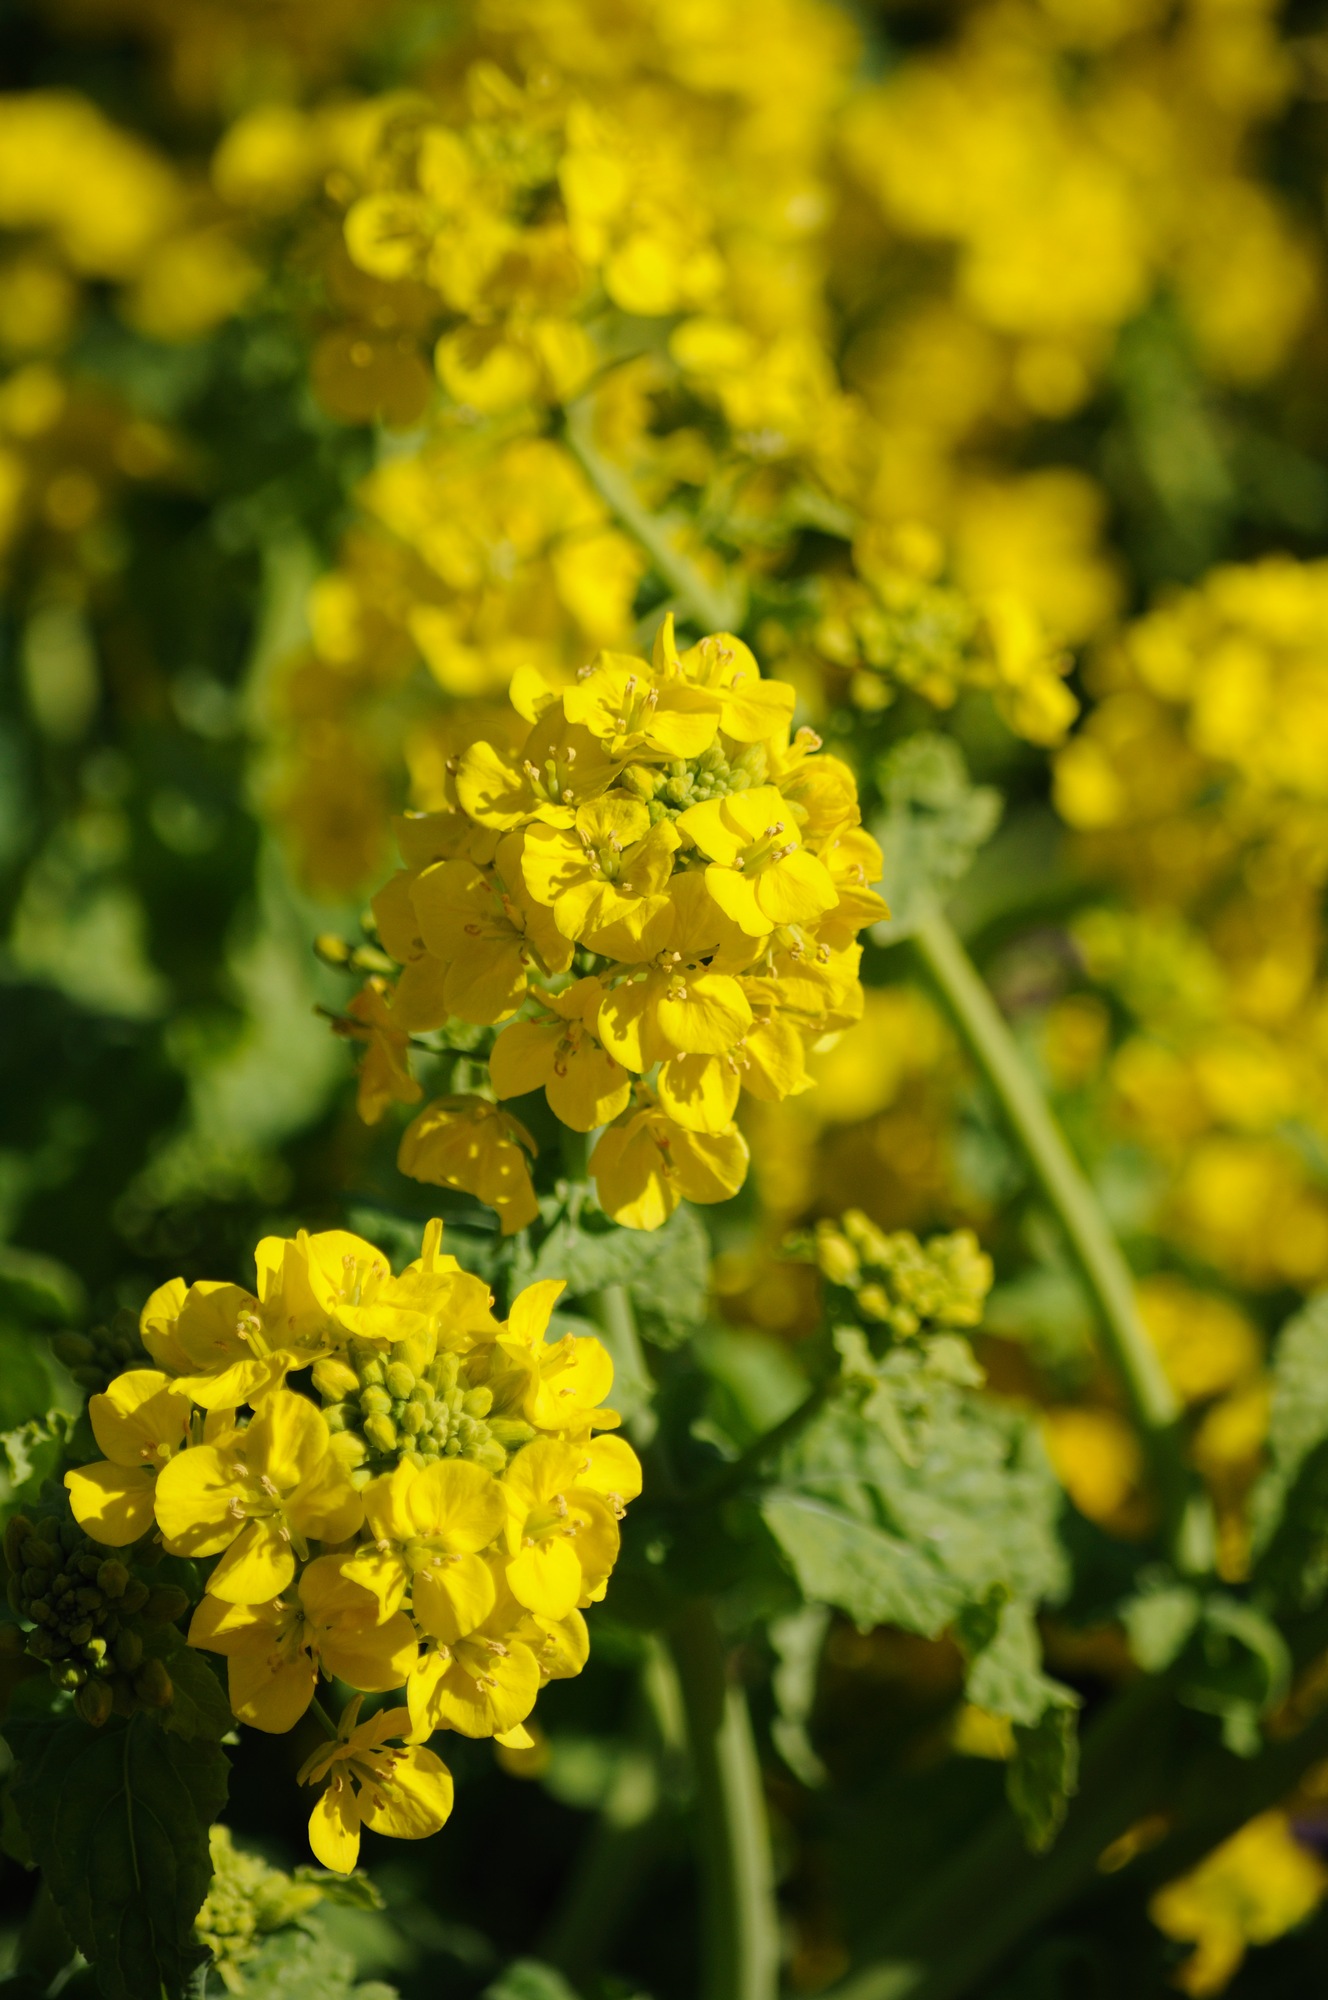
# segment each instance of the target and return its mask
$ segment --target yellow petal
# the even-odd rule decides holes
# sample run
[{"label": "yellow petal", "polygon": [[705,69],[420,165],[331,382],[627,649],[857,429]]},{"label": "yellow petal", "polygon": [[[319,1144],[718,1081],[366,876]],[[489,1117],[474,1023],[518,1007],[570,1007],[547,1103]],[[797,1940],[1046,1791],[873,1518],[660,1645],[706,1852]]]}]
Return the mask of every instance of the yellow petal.
[{"label": "yellow petal", "polygon": [[64,1483],[69,1492],[71,1509],[77,1522],[93,1539],[111,1547],[124,1547],[136,1541],[153,1527],[155,1478],[151,1469],[127,1468],[105,1461],[65,1473]]},{"label": "yellow petal", "polygon": [[562,1025],[555,1022],[518,1021],[509,1025],[497,1037],[489,1059],[489,1071],[496,1095],[500,1100],[529,1093],[544,1086],[552,1073],[556,1050],[564,1032]]},{"label": "yellow petal", "polygon": [[336,1873],[350,1874],[358,1861],[360,1842],[360,1816],[352,1796],[349,1780],[338,1773],[311,1811],[308,1830],[310,1846],[316,1858],[323,1866]]},{"label": "yellow petal", "polygon": [[531,1348],[538,1348],[543,1342],[553,1310],[566,1287],[566,1280],[545,1280],[525,1287],[513,1302],[507,1330],[514,1339]]},{"label": "yellow petal", "polygon": [[658,1079],[658,1090],[661,1106],[675,1122],[689,1131],[712,1134],[724,1131],[732,1121],[741,1090],[741,1074],[724,1057],[713,1055],[678,1055],[663,1066]]},{"label": "yellow petal", "polygon": [[228,1662],[228,1689],[231,1708],[237,1719],[264,1732],[276,1734],[290,1731],[306,1712],[316,1690],[317,1672],[308,1654],[287,1661],[269,1651],[247,1650],[233,1654]]},{"label": "yellow petal", "polygon": [[421,1839],[438,1831],[446,1823],[453,1807],[453,1785],[450,1773],[437,1754],[419,1745],[409,1744],[395,1754],[391,1775],[378,1793],[382,1804],[368,1804],[368,1793],[362,1811],[363,1822],[379,1833],[402,1839]]},{"label": "yellow petal", "polygon": [[757,883],[765,877],[753,878],[732,868],[712,864],[704,873],[707,890],[720,911],[738,925],[743,932],[753,937],[766,936],[775,926],[775,919],[766,913],[757,898]]},{"label": "yellow petal", "polygon": [[259,1604],[277,1596],[291,1583],[295,1573],[295,1559],[290,1545],[272,1519],[249,1520],[223,1555],[208,1580],[207,1590],[228,1603]]},{"label": "yellow petal", "polygon": [[506,1574],[509,1589],[518,1602],[533,1612],[554,1619],[562,1618],[576,1606],[583,1588],[582,1569],[572,1542],[564,1535],[557,1535],[522,1549],[507,1565]]},{"label": "yellow petal", "polygon": [[257,1474],[267,1476],[281,1493],[292,1490],[313,1473],[329,1452],[330,1436],[323,1416],[308,1399],[288,1390],[277,1391],[263,1400],[245,1434],[245,1454],[248,1465]]},{"label": "yellow petal", "polygon": [[494,1609],[498,1592],[492,1567],[481,1556],[472,1554],[416,1571],[413,1584],[413,1610],[421,1629],[447,1644],[453,1644],[482,1624]]},{"label": "yellow petal", "polygon": [[834,908],[839,898],[833,880],[823,863],[800,846],[780,861],[763,869],[755,879],[756,899],[762,913],[774,926],[812,922],[820,915]]},{"label": "yellow petal", "polygon": [[207,1443],[179,1453],[163,1469],[156,1482],[155,1507],[157,1521],[171,1553],[192,1556],[217,1555],[231,1543],[242,1524],[230,1506],[238,1491],[238,1470],[233,1452]]},{"label": "yellow petal", "polygon": [[[505,1517],[503,1494],[499,1482],[483,1467],[461,1459],[444,1459],[431,1462],[420,1472],[410,1492],[408,1506],[415,1534],[439,1538],[452,1553],[472,1553],[486,1547],[502,1529]],[[560,1281],[554,1287],[554,1297],[563,1289]]]}]

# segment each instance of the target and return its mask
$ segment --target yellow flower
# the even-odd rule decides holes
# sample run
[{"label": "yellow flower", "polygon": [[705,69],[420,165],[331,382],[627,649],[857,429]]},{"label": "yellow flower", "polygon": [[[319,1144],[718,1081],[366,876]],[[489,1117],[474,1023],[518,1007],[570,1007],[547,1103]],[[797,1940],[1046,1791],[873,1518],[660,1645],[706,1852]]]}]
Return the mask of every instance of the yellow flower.
[{"label": "yellow flower", "polygon": [[188,1636],[191,1645],[227,1656],[230,1705],[236,1718],[269,1733],[282,1733],[294,1727],[313,1699],[320,1670],[366,1693],[402,1687],[415,1663],[419,1641],[410,1620],[400,1612],[384,1617],[374,1596],[345,1574],[340,1556],[323,1556],[305,1566],[294,1590],[263,1604],[231,1603],[206,1595],[194,1613]]},{"label": "yellow flower", "polygon": [[432,1752],[412,1742],[389,1748],[390,1739],[406,1737],[410,1730],[410,1715],[404,1707],[379,1711],[363,1724],[357,1724],[361,1700],[356,1696],[341,1717],[337,1739],[312,1755],[299,1772],[299,1782],[310,1785],[329,1781],[309,1818],[309,1840],[317,1860],[336,1873],[350,1874],[358,1860],[361,1826],[404,1840],[424,1838],[441,1829],[452,1811],[453,1784],[445,1764]]},{"label": "yellow flower", "polygon": [[448,1598],[455,1616],[476,1625],[490,1612],[496,1597],[492,1571],[478,1553],[493,1543],[505,1525],[506,1513],[499,1483],[485,1468],[461,1459],[442,1459],[421,1468],[406,1460],[363,1490],[366,1525],[371,1541],[345,1559],[345,1574],[372,1593],[385,1617],[397,1611],[410,1591],[417,1617],[423,1622],[439,1596]]},{"label": "yellow flower", "polygon": [[513,1398],[526,1420],[542,1431],[585,1433],[592,1427],[615,1428],[620,1420],[616,1413],[600,1407],[612,1388],[614,1369],[611,1357],[597,1337],[568,1334],[553,1343],[546,1338],[552,1310],[565,1287],[563,1281],[544,1280],[525,1288],[514,1301],[510,1317],[496,1344],[508,1371],[503,1387],[515,1380]]},{"label": "yellow flower", "polygon": [[653,1100],[604,1131],[588,1163],[604,1212],[623,1226],[645,1230],[660,1228],[684,1198],[699,1203],[724,1201],[743,1184],[749,1157],[747,1145],[736,1127],[714,1134],[692,1133],[670,1119]]},{"label": "yellow flower", "polygon": [[720,703],[682,680],[671,681],[658,677],[639,658],[603,652],[562,699],[567,722],[587,728],[615,761],[690,758],[700,755],[713,742],[719,726]]},{"label": "yellow flower", "polygon": [[539,1212],[525,1155],[536,1151],[534,1140],[516,1118],[481,1097],[459,1095],[433,1100],[405,1129],[398,1154],[399,1170],[416,1179],[471,1192],[499,1212],[503,1234],[510,1234],[531,1222]]},{"label": "yellow flower", "polygon": [[537,900],[552,907],[557,927],[566,938],[582,940],[589,948],[610,957],[632,960],[648,958],[664,944],[673,918],[666,891],[680,837],[667,819],[652,826],[648,807],[639,799],[613,792],[578,808],[572,829],[536,825],[528,829],[522,858],[526,886]]},{"label": "yellow flower", "polygon": [[514,1598],[530,1612],[554,1620],[567,1616],[576,1607],[601,1597],[618,1552],[619,1536],[612,1510],[596,1492],[578,1485],[585,1454],[553,1438],[539,1438],[519,1452],[510,1464],[502,1484],[508,1510],[506,1579]]},{"label": "yellow flower", "polygon": [[[499,843],[493,871],[464,860],[443,861],[426,868],[413,885],[412,900],[427,951],[439,964],[436,1017],[427,1025],[439,1025],[451,1015],[483,1025],[498,1021],[515,1010],[526,990],[530,966],[536,962],[547,974],[566,970],[572,959],[572,943],[562,935],[549,911],[529,896],[521,876],[522,834],[516,832]],[[417,995],[414,1012],[418,1020],[420,1011]]]},{"label": "yellow flower", "polygon": [[562,1123],[576,1131],[589,1132],[619,1116],[630,1100],[631,1078],[618,1060],[603,1047],[593,1031],[606,990],[598,979],[589,976],[561,993],[543,996],[541,1019],[514,1022],[498,1036],[490,1057],[490,1077],[499,1100],[544,1088],[549,1106]]},{"label": "yellow flower", "polygon": [[342,1542],[355,1533],[364,1516],[361,1502],[333,1450],[324,1416],[305,1398],[283,1388],[263,1399],[247,1429],[222,1444],[196,1446],[175,1456],[157,1480],[156,1515],[169,1552],[193,1557],[222,1556],[208,1581],[209,1592],[229,1602],[257,1605],[280,1595],[293,1580],[297,1555],[307,1557],[309,1541]]},{"label": "yellow flower", "polygon": [[754,656],[743,642],[727,632],[708,636],[679,656],[677,651],[672,612],[662,622],[654,646],[654,664],[657,672],[705,695],[713,700],[722,734],[739,743],[757,743],[776,736],[790,724],[795,704],[795,689],[786,682],[763,679]]},{"label": "yellow flower", "polygon": [[115,1548],[129,1545],[153,1527],[155,1485],[162,1467],[186,1444],[192,1412],[190,1400],[165,1374],[148,1368],[125,1372],[110,1383],[106,1392],[91,1397],[88,1410],[96,1442],[106,1455],[103,1461],[66,1473],[64,1481],[76,1521],[95,1539]]},{"label": "yellow flower", "polygon": [[365,1050],[360,1065],[356,1106],[365,1124],[377,1123],[390,1103],[417,1103],[422,1095],[422,1086],[411,1073],[409,1063],[409,1036],[394,1017],[390,1005],[391,988],[387,980],[374,976],[348,1004],[345,1011],[347,1025],[339,1030],[362,1043]]},{"label": "yellow flower", "polygon": [[1285,1811],[1275,1810],[1260,1814],[1205,1858],[1194,1870],[1155,1893],[1148,1908],[1153,1921],[1167,1936],[1196,1946],[1175,1977],[1177,1986],[1192,1996],[1220,1993],[1239,1967],[1248,1945],[1268,1943],[1306,1920],[1318,1906],[1328,1885],[1328,1874],[1319,1858],[1296,1841]]},{"label": "yellow flower", "polygon": [[622,767],[588,728],[567,722],[560,703],[554,703],[534,724],[521,751],[505,751],[484,740],[471,745],[461,757],[456,778],[457,797],[462,810],[480,826],[504,832],[516,829],[532,818],[553,826],[572,826],[577,806],[609,789]]},{"label": "yellow flower", "polygon": [[708,890],[721,909],[749,935],[760,938],[781,925],[810,922],[834,907],[838,897],[828,870],[804,846],[790,807],[776,787],[765,785],[693,806],[679,816],[678,826],[711,861],[705,872]]},{"label": "yellow flower", "polygon": [[543,1680],[538,1651],[544,1645],[541,1630],[497,1576],[493,1605],[484,1618],[473,1620],[460,1614],[451,1601],[441,1596],[431,1602],[422,1623],[431,1640],[422,1653],[406,1688],[413,1735],[421,1740],[436,1729],[448,1728],[473,1738],[507,1734],[530,1714]]}]

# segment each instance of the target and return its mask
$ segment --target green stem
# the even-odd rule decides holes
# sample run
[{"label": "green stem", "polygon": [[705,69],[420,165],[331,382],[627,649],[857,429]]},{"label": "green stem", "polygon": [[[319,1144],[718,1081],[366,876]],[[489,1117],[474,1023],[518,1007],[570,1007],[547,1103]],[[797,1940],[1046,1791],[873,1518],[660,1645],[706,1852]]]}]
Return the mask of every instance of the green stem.
[{"label": "green stem", "polygon": [[668,1634],[681,1686],[695,1786],[695,1808],[702,1897],[703,1961],[701,2000],[774,2000],[778,1990],[779,1936],[770,1841],[761,1776],[745,1695],[729,1673],[726,1653],[711,1606],[701,1601],[690,1605]]},{"label": "green stem", "polygon": [[737,630],[745,613],[740,588],[717,589],[673,543],[664,523],[642,504],[625,474],[601,455],[592,438],[589,412],[583,403],[567,410],[562,438],[601,500],[648,554],[659,575],[668,584],[684,614],[707,633]]},{"label": "green stem", "polygon": [[654,1381],[645,1358],[629,1293],[623,1284],[609,1284],[587,1301],[614,1365],[614,1404],[621,1407],[625,1427],[634,1444],[643,1449],[655,1438],[657,1423],[653,1407]]},{"label": "green stem", "polygon": [[689,1507],[714,1504],[740,1489],[757,1469],[804,1429],[820,1411],[838,1384],[839,1377],[831,1377],[818,1385],[783,1419],[749,1445],[735,1460],[719,1469],[714,1476],[685,1495],[684,1504]]},{"label": "green stem", "polygon": [[311,1701],[308,1712],[319,1725],[330,1739],[335,1740],[339,1734],[338,1726],[319,1701],[315,1698]]},{"label": "green stem", "polygon": [[1095,1194],[1072,1153],[990,993],[946,918],[938,911],[925,916],[911,935],[913,944],[946,1003],[969,1050],[992,1089],[1062,1230],[1098,1315],[1106,1347],[1148,1451],[1150,1467],[1174,1531],[1181,1535],[1189,1482],[1181,1455],[1178,1428],[1180,1405],[1139,1315],[1132,1275],[1106,1221]]}]

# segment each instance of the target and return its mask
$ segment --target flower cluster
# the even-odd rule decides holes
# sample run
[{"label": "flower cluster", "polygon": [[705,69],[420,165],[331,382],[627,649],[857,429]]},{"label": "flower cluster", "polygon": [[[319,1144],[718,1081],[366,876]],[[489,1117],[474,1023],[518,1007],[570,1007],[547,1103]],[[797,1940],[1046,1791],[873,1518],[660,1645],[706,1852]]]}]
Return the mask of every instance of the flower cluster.
[{"label": "flower cluster", "polygon": [[[613,1378],[610,1357],[593,1337],[544,1338],[561,1284],[545,1281],[519,1294],[505,1323],[494,1319],[489,1289],[441,1251],[441,1224],[429,1225],[420,1258],[397,1277],[373,1245],[341,1231],[259,1243],[257,1293],[226,1283],[174,1281],[155,1292],[142,1313],[142,1341],[155,1365],[123,1372],[88,1407],[102,1459],[65,1474],[73,1512],[107,1573],[122,1567],[103,1553],[154,1538],[167,1552],[207,1565],[206,1591],[191,1616],[189,1643],[227,1657],[231,1706],[238,1720],[272,1733],[291,1729],[312,1706],[321,1674],[368,1695],[405,1689],[404,1705],[360,1719],[358,1698],[342,1718],[337,1739],[307,1762],[303,1781],[326,1785],[310,1821],[314,1852],[334,1870],[354,1867],[361,1823],[406,1838],[434,1832],[451,1810],[451,1777],[425,1740],[438,1729],[524,1744],[524,1721],[545,1681],[578,1673],[589,1652],[583,1609],[601,1597],[618,1552],[618,1518],[641,1487],[638,1463],[601,1404]],[[310,1392],[289,1386],[309,1370]],[[46,1557],[32,1575],[45,1588]]]},{"label": "flower cluster", "polygon": [[403,969],[393,991],[373,980],[344,1025],[368,1040],[360,1106],[372,1118],[391,1096],[413,1099],[405,1040],[455,1020],[502,1026],[487,1061],[494,1102],[465,1096],[431,1102],[406,1129],[399,1164],[413,1177],[468,1190],[499,1209],[505,1232],[524,1226],[537,1213],[526,1158],[534,1141],[501,1103],[541,1090],[557,1119],[577,1133],[603,1128],[588,1163],[606,1213],[631,1228],[656,1229],[682,1200],[719,1201],[742,1185],[749,1154],[733,1119],[741,1091],[774,1102],[808,1087],[806,1051],[860,1014],[857,930],[886,912],[874,888],[881,852],[861,827],[853,774],[807,730],[792,734],[793,688],[763,678],[749,649],[727,634],[679,651],[666,618],[651,661],[604,652],[563,692],[526,673],[513,686],[517,728],[470,744],[451,763],[449,810],[400,822],[406,865],[374,900],[379,936]]},{"label": "flower cluster", "polygon": [[994,1274],[992,1262],[969,1229],[932,1239],[924,1245],[909,1231],[884,1232],[860,1210],[848,1210],[838,1224],[826,1220],[817,1224],[811,1248],[820,1271],[830,1283],[852,1294],[857,1309],[868,1323],[884,1326],[896,1338],[911,1338],[923,1328],[964,1329],[979,1326]]}]

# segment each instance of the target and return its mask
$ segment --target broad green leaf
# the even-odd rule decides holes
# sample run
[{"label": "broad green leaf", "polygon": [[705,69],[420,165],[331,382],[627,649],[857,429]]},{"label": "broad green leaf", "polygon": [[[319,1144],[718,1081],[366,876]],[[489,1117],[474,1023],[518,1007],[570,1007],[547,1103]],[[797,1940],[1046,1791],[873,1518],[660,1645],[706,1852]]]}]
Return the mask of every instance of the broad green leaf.
[{"label": "broad green leaf", "polygon": [[227,1694],[207,1655],[189,1646],[180,1632],[170,1625],[147,1639],[146,1650],[161,1659],[169,1671],[175,1698],[162,1713],[162,1727],[183,1738],[219,1742],[235,1725]]},{"label": "broad green leaf", "polygon": [[1216,1591],[1205,1600],[1200,1620],[1181,1659],[1180,1698],[1187,1706],[1219,1717],[1225,1746],[1238,1756],[1255,1756],[1263,1744],[1259,1720],[1284,1698],[1291,1680],[1292,1660],[1287,1644],[1278,1629],[1253,1605]]},{"label": "broad green leaf", "polygon": [[563,1217],[556,1221],[528,1269],[514,1273],[514,1280],[523,1285],[539,1278],[565,1278],[570,1297],[581,1301],[613,1284],[625,1285],[632,1299],[642,1332],[659,1346],[678,1346],[706,1317],[709,1282],[709,1244],[704,1225],[691,1207],[684,1203],[660,1230],[649,1233],[620,1229],[599,1216]]},{"label": "broad green leaf", "polygon": [[1122,1606],[1121,1615],[1134,1659],[1147,1673],[1164,1671],[1179,1655],[1197,1625],[1202,1612],[1202,1601],[1197,1591],[1185,1584],[1166,1583],[1144,1591]]},{"label": "broad green leaf", "polygon": [[523,1959],[513,1963],[485,1990],[482,2000],[579,2000],[574,1990],[554,1968],[535,1960]]},{"label": "broad green leaf", "polygon": [[1034,1853],[1044,1853],[1052,1846],[1078,1782],[1079,1752],[1076,1708],[1068,1701],[1049,1705],[1034,1726],[1015,1725],[1015,1753],[1006,1770],[1006,1794],[1024,1829],[1026,1842]]},{"label": "broad green leaf", "polygon": [[96,1730],[69,1715],[52,1724],[13,1725],[8,1733],[19,1767],[11,1784],[15,1807],[70,1936],[94,1966],[104,2000],[182,2000],[201,1953],[193,1927],[212,1875],[207,1832],[226,1800],[227,1760],[217,1745],[170,1735],[151,1717],[141,1715]]},{"label": "broad green leaf", "polygon": [[922,731],[897,744],[879,763],[878,780],[884,810],[871,827],[885,856],[881,887],[892,915],[874,927],[873,935],[884,944],[907,937],[926,913],[942,903],[968,867],[976,850],[993,832],[1001,813],[1001,796],[991,788],[971,784],[959,746],[949,737]]},{"label": "broad green leaf", "polygon": [[761,1515],[789,1562],[806,1599],[843,1610],[863,1631],[879,1624],[892,1624],[927,1637],[939,1636],[963,1601],[953,1582],[905,1541],[812,1495],[776,1488],[761,1497]]}]

